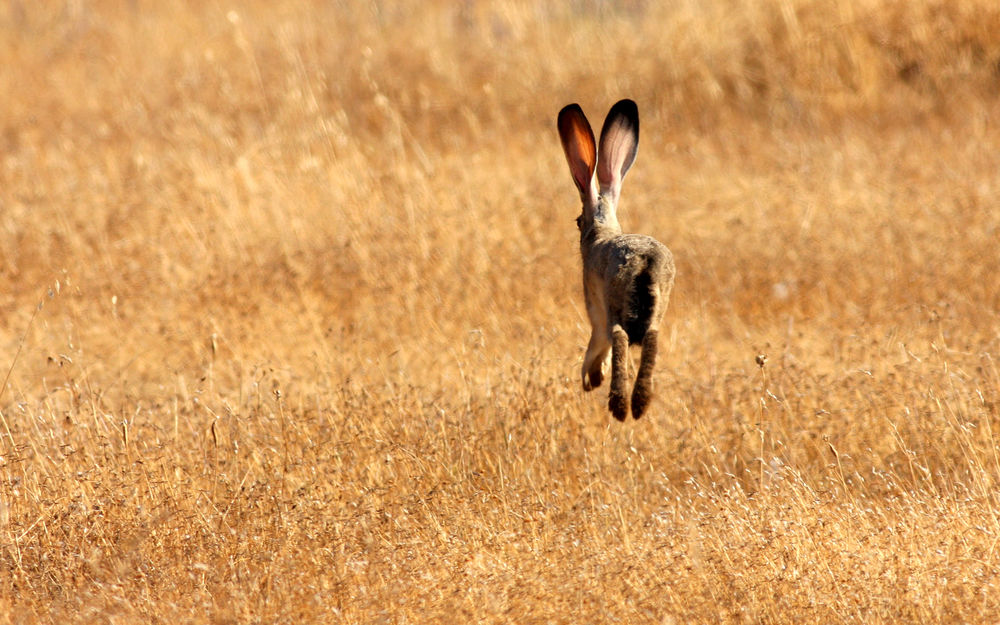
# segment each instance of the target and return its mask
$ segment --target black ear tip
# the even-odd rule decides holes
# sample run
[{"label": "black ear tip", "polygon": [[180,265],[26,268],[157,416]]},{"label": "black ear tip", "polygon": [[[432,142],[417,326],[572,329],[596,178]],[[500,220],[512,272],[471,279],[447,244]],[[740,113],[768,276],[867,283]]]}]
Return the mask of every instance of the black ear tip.
[{"label": "black ear tip", "polygon": [[616,103],[616,107],[621,107],[624,109],[629,109],[635,111],[638,109],[637,104],[632,100],[627,98],[623,99]]},{"label": "black ear tip", "polygon": [[638,108],[636,103],[630,99],[622,99],[615,104],[612,108],[610,114],[612,113],[623,116],[637,123],[638,121]]}]

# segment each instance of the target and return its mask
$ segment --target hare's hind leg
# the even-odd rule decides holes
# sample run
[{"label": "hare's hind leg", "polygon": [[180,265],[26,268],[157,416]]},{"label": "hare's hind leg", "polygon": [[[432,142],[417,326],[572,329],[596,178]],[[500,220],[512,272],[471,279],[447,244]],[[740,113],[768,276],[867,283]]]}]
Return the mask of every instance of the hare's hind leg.
[{"label": "hare's hind leg", "polygon": [[643,415],[653,397],[652,380],[652,372],[656,361],[658,331],[651,327],[646,333],[642,342],[641,360],[632,394],[631,403],[633,417],[637,419]]},{"label": "hare's hind leg", "polygon": [[612,374],[608,406],[613,416],[620,421],[624,421],[628,413],[629,408],[628,389],[628,337],[626,332],[620,324],[615,324],[612,330]]}]

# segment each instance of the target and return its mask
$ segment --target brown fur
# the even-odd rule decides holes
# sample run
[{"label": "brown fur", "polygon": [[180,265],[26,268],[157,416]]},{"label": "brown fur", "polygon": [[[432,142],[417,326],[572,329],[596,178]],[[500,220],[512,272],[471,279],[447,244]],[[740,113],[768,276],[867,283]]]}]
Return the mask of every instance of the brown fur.
[{"label": "brown fur", "polygon": [[619,325],[615,325],[612,331],[612,378],[609,393],[608,407],[614,417],[620,421],[624,421],[627,416],[629,408],[628,393],[628,377],[627,373],[628,359],[628,338],[624,329]]},{"label": "brown fur", "polygon": [[653,396],[652,370],[656,362],[658,330],[649,328],[645,334],[642,344],[641,360],[631,398],[631,408],[634,418],[638,419],[644,414]]}]

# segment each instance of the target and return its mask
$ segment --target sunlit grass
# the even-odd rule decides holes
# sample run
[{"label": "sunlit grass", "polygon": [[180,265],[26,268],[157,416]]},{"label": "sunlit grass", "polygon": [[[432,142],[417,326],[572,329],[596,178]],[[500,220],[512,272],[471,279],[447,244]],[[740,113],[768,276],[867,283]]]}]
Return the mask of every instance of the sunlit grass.
[{"label": "sunlit grass", "polygon": [[[0,604],[4,622],[914,622],[991,622],[1000,610],[997,485],[1000,478],[1000,341],[997,87],[1000,83],[1000,11],[991,2],[853,2],[575,2],[562,9],[524,2],[321,5],[306,3],[6,3],[0,15],[0,381],[0,522]],[[656,401],[642,421],[617,424],[606,411],[606,388],[585,395],[576,378],[588,333],[574,220],[580,208],[555,133],[555,113],[575,100],[596,120],[621,96],[637,100],[643,125],[638,158],[624,186],[619,218],[626,230],[653,234],[673,250],[679,274],[662,330]]]}]

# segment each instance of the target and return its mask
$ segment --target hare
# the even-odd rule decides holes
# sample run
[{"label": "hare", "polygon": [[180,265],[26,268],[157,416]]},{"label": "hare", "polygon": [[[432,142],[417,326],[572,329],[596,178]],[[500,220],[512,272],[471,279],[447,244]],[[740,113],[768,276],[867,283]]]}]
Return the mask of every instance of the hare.
[{"label": "hare", "polygon": [[[656,360],[658,328],[674,282],[675,266],[671,252],[660,242],[649,236],[623,233],[615,215],[622,183],[637,154],[639,125],[637,104],[625,98],[614,105],[605,119],[598,148],[589,122],[578,104],[569,104],[558,115],[558,129],[571,174],[582,200],[582,213],[577,219],[583,264],[583,283],[586,308],[593,329],[582,365],[582,384],[585,392],[600,386],[604,378],[604,365],[611,351],[611,379],[608,407],[613,416],[620,421],[626,420],[630,405],[634,418],[642,417],[652,398],[652,372]],[[641,359],[630,402],[628,395],[628,347],[641,343]]]}]

